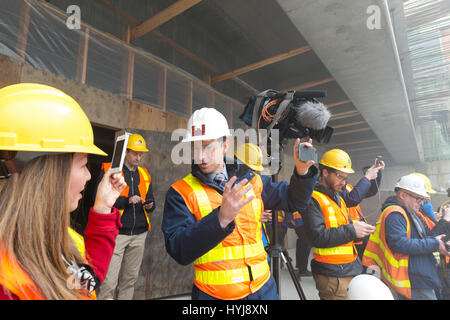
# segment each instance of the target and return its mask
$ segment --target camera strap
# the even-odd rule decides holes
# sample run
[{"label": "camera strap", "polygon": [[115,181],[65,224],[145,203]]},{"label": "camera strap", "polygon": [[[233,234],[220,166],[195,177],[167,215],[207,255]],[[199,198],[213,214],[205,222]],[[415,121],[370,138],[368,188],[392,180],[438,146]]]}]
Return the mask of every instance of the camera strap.
[{"label": "camera strap", "polygon": [[259,93],[256,97],[253,109],[252,120],[252,127],[257,129],[259,110],[262,102],[266,100],[267,98],[271,98],[277,94],[277,91],[276,91],[272,89],[268,89],[264,91]]},{"label": "camera strap", "polygon": [[284,113],[287,108],[289,104],[292,100],[294,96],[295,91],[288,91],[285,96],[282,102],[280,103],[276,113],[274,119],[267,128],[267,131],[269,131],[277,124],[279,119],[283,113]]}]

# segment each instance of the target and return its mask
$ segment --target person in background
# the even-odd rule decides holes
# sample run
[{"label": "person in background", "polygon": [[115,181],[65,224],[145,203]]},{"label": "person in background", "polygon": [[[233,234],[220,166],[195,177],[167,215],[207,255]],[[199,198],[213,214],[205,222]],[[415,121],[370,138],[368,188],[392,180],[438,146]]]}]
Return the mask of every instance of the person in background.
[{"label": "person in background", "polygon": [[419,212],[421,206],[429,196],[425,184],[422,179],[415,175],[410,174],[400,178],[395,186],[395,196],[388,197],[382,207],[382,213],[377,223],[375,232],[370,237],[364,253],[362,264],[368,267],[380,270],[380,277],[383,282],[396,292],[398,299],[427,300],[437,300],[436,291],[440,290],[442,286],[436,265],[436,261],[433,252],[438,251],[445,256],[450,256],[443,239],[449,227],[450,215],[450,209],[446,212],[443,218],[435,225],[431,222],[431,230]]},{"label": "person in background", "polygon": [[[99,299],[105,299],[132,300],[134,292],[134,286],[137,279],[142,260],[145,247],[145,240],[151,226],[148,214],[155,209],[155,202],[152,190],[151,177],[147,169],[140,165],[144,153],[148,152],[146,142],[142,136],[138,134],[133,134],[129,136],[122,174],[128,186],[123,190],[114,205],[121,212],[121,222],[122,226],[119,230],[119,234],[116,240],[116,245],[107,275],[100,289]],[[104,174],[111,167],[111,163],[102,163],[101,172],[97,181],[101,181]]]},{"label": "person in background", "polygon": [[312,200],[304,213],[300,211],[314,250],[314,257],[311,263],[311,270],[321,300],[342,300],[346,297],[348,285],[353,277],[361,273],[363,268],[357,254],[354,242],[372,233],[376,228],[362,221],[353,221],[348,217],[347,202],[338,194],[346,184],[348,174],[354,173],[350,157],[345,151],[338,149],[331,149],[324,154],[319,163],[319,179],[312,196]]}]

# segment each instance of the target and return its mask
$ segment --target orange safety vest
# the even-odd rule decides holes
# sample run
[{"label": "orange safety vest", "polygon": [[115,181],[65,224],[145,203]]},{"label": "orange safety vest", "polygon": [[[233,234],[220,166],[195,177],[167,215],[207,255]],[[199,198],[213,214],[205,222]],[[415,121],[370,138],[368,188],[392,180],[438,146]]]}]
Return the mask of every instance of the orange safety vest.
[{"label": "orange safety vest", "polygon": [[[267,255],[262,241],[261,220],[261,215],[264,209],[261,197],[262,187],[262,180],[258,174],[250,182],[253,187],[244,197],[253,195],[254,199],[240,210],[234,221],[236,226],[233,232],[214,248],[194,261],[194,284],[202,291],[218,299],[241,299],[257,291],[266,283],[270,276],[270,272],[267,260]],[[172,186],[183,198],[190,212],[194,215],[196,220],[200,220],[222,204],[222,195],[213,188],[206,185],[191,174],[176,182]]]},{"label": "orange safety vest", "polygon": [[[341,206],[339,207],[336,202],[332,200],[326,195],[317,191],[313,191],[312,197],[318,202],[324,217],[326,228],[336,228],[340,226],[349,224],[348,211],[344,200],[340,197]],[[353,241],[339,246],[327,248],[315,248],[313,254],[316,261],[331,264],[342,264],[354,262],[357,258],[357,252]]]},{"label": "orange safety vest", "polygon": [[[358,206],[348,208],[349,215],[352,221],[360,221],[367,222],[365,218],[359,205],[356,205]],[[353,190],[353,186],[352,186],[348,184],[346,186],[347,191],[350,192]],[[355,242],[355,245],[362,245],[363,243],[363,241],[359,241],[361,242]]]},{"label": "orange safety vest", "polygon": [[[141,198],[146,199],[146,196],[151,183],[151,177],[147,169],[142,167],[137,167],[139,173],[140,181],[138,187],[140,195]],[[122,191],[120,195],[120,196],[127,197],[129,196],[129,186],[127,185]],[[107,172],[111,166],[111,162],[107,163],[102,163],[101,169],[105,172]],[[148,224],[148,228],[150,231],[151,227],[151,223],[150,223],[147,211],[144,208],[144,213]],[[124,210],[125,209],[120,209],[119,211],[121,215],[123,214]],[[122,171],[121,173],[123,177],[124,176]]]},{"label": "orange safety vest", "polygon": [[386,241],[385,228],[386,219],[391,212],[401,212],[407,223],[407,237],[411,238],[410,222],[404,209],[401,206],[393,205],[385,208],[380,217],[374,233],[370,237],[363,256],[362,264],[368,267],[376,264],[381,270],[381,279],[391,288],[398,293],[406,297],[411,299],[411,286],[408,273],[408,265],[409,257],[408,255],[392,252]]},{"label": "orange safety vest", "polygon": [[[0,285],[2,285],[12,294],[16,296],[21,300],[45,300],[33,281],[21,266],[13,259],[10,256],[6,250],[0,247],[0,274],[2,274],[2,278],[0,278]],[[75,242],[77,247],[85,262],[87,263],[85,246],[84,245],[84,238],[71,228],[68,228],[69,234]],[[84,294],[83,298],[87,300],[95,300],[97,295],[93,291],[91,295]]]},{"label": "orange safety vest", "polygon": [[[365,218],[359,205],[356,205],[358,206],[348,208],[350,219],[351,217],[352,221],[361,221],[367,222]],[[353,190],[353,186],[352,186],[348,184],[346,186],[347,191],[350,192]],[[362,220],[361,219],[362,217]]]}]

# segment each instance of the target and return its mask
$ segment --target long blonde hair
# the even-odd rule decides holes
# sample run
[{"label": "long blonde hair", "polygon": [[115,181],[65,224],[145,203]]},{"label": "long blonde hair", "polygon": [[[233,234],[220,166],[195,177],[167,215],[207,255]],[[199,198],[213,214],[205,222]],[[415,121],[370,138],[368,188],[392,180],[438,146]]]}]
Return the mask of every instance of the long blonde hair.
[{"label": "long blonde hair", "polygon": [[0,193],[0,243],[13,261],[17,262],[29,276],[45,299],[79,299],[82,294],[76,290],[70,289],[66,282],[68,277],[67,266],[63,259],[77,263],[83,263],[83,260],[68,232],[70,217],[68,198],[69,182],[73,159],[73,152],[55,155],[44,155],[31,160],[20,173],[13,174],[2,187]]}]

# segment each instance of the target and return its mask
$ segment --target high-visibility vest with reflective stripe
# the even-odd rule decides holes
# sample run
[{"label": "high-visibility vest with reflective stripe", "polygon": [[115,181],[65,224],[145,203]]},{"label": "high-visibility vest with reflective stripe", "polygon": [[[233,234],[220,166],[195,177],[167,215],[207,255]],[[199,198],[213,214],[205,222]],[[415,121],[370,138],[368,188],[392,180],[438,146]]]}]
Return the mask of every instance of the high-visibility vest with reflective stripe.
[{"label": "high-visibility vest with reflective stripe", "polygon": [[[43,300],[44,298],[35,284],[26,272],[14,261],[10,257],[6,250],[0,249],[0,285],[5,286],[8,291],[16,296],[21,300]],[[69,234],[74,241],[85,262],[88,263],[86,253],[83,237],[71,228],[68,228]],[[95,293],[93,291],[91,295],[84,294],[84,299],[92,300],[97,298]]]},{"label": "high-visibility vest with reflective stripe", "polygon": [[[147,169],[142,167],[137,167],[138,170],[140,181],[138,186],[139,194],[142,199],[146,199],[146,196],[151,183],[151,177]],[[131,188],[127,185],[122,191],[120,195],[120,196],[127,197],[129,196],[129,188]],[[101,169],[105,172],[107,172],[111,166],[111,163],[102,163]],[[144,212],[148,225],[148,229],[150,230],[151,229],[151,225],[149,219],[147,211],[144,208]],[[119,209],[120,214],[122,215],[124,211],[124,209]],[[123,177],[124,176],[123,171],[121,173]]]},{"label": "high-visibility vest with reflective stripe", "polygon": [[[348,208],[349,215],[352,221],[360,221],[367,222],[365,218],[359,205],[356,205],[358,206]],[[348,184],[346,186],[347,191],[350,192],[353,190],[353,186],[352,186]]]},{"label": "high-visibility vest with reflective stripe", "polygon": [[[215,247],[194,261],[194,284],[202,291],[219,299],[241,299],[258,290],[266,283],[270,276],[270,271],[267,261],[267,257],[262,240],[261,221],[261,215],[264,209],[261,197],[262,183],[260,176],[256,175],[250,182],[253,187],[244,197],[254,196],[253,200],[241,209],[235,219],[235,230]],[[171,185],[183,198],[190,212],[195,216],[196,220],[200,220],[222,204],[222,195],[212,188],[204,184],[191,174]]]},{"label": "high-visibility vest with reflective stripe", "polygon": [[[360,221],[367,222],[365,218],[359,205],[356,205],[358,206],[348,208],[349,215],[352,221]],[[348,184],[346,186],[347,191],[350,192],[353,190],[353,186],[352,186]],[[363,243],[363,241],[359,241],[361,242],[355,242],[355,245],[362,245]]]},{"label": "high-visibility vest with reflective stripe", "polygon": [[[339,207],[337,203],[324,194],[317,191],[313,191],[312,197],[318,202],[324,217],[326,228],[336,228],[340,226],[349,224],[347,209],[346,205],[343,199],[340,197],[341,206]],[[314,257],[316,261],[332,264],[341,264],[354,262],[357,257],[357,252],[353,241],[335,247],[325,248],[314,248]]]},{"label": "high-visibility vest with reflective stripe", "polygon": [[409,257],[408,255],[392,252],[386,241],[385,226],[386,219],[391,212],[398,212],[402,214],[407,223],[407,237],[411,238],[410,222],[403,208],[396,205],[385,207],[380,217],[374,233],[370,237],[363,256],[362,264],[368,267],[376,264],[381,270],[381,279],[396,292],[406,297],[411,299],[411,286],[408,271],[408,263]]},{"label": "high-visibility vest with reflective stripe", "polygon": [[[430,230],[434,228],[435,227],[435,223],[429,217],[424,214],[419,210],[417,213],[427,225],[427,226]],[[438,264],[439,262],[440,264],[440,253],[437,251],[436,251],[432,253],[434,257]],[[449,261],[448,257],[446,257],[446,261],[448,262]]]}]

